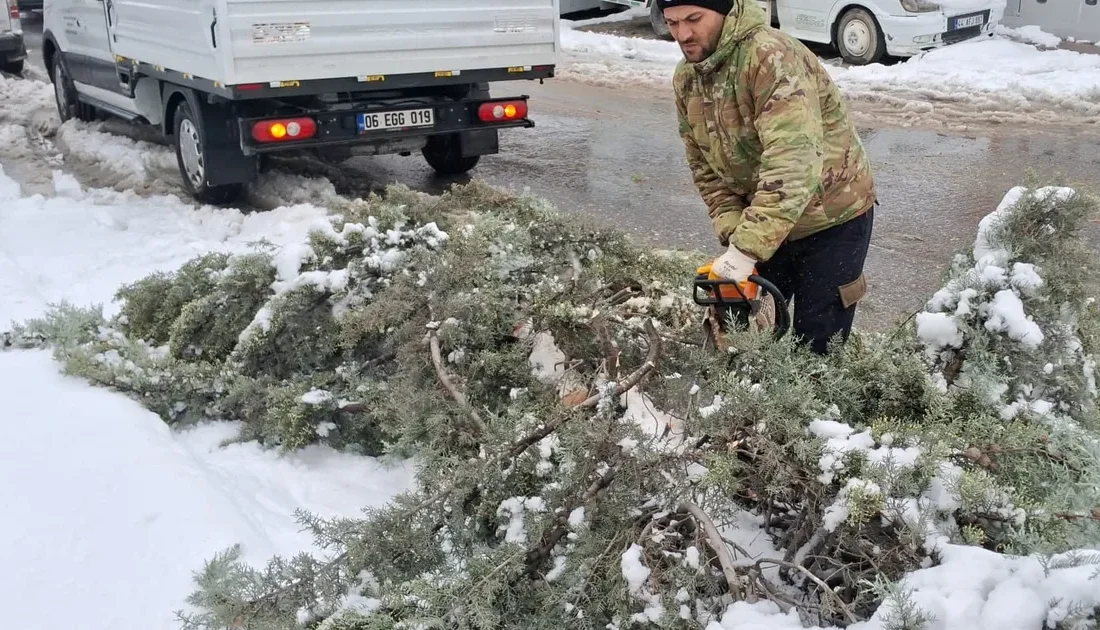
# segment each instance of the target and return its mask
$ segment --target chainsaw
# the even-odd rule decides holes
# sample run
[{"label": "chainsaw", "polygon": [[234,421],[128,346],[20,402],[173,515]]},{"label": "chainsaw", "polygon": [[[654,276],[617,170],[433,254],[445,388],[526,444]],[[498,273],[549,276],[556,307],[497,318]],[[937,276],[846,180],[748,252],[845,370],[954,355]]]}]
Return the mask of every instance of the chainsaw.
[{"label": "chainsaw", "polygon": [[695,278],[693,298],[696,304],[708,307],[704,322],[704,346],[712,345],[723,351],[727,348],[722,335],[727,329],[728,323],[732,322],[740,327],[758,330],[771,329],[776,339],[783,337],[790,329],[790,318],[786,298],[774,284],[757,274],[751,274],[743,283],[722,278],[713,273],[713,260],[697,269]]}]

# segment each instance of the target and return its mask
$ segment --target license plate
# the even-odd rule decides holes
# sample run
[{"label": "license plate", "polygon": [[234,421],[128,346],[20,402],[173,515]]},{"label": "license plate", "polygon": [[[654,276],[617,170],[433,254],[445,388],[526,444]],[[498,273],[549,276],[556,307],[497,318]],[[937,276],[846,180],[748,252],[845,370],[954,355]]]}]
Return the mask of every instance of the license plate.
[{"label": "license plate", "polygon": [[954,30],[984,25],[985,21],[985,17],[984,13],[979,13],[977,14],[965,15],[952,18],[951,25],[951,30]]},{"label": "license plate", "polygon": [[358,128],[360,133],[381,130],[390,130],[417,127],[429,127],[434,125],[434,109],[430,108],[382,112],[362,113],[358,114]]}]

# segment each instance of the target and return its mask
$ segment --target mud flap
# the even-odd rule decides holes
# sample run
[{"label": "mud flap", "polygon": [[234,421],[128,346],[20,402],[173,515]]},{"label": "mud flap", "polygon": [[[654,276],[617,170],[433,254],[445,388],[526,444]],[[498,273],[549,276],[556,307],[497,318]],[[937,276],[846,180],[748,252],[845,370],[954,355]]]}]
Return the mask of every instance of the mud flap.
[{"label": "mud flap", "polygon": [[201,110],[202,124],[205,129],[206,153],[207,166],[206,171],[206,178],[208,185],[215,186],[231,184],[247,184],[257,177],[259,169],[258,159],[254,156],[247,156],[242,152],[238,126],[235,117],[228,109],[204,104]]},{"label": "mud flap", "polygon": [[499,152],[499,140],[498,129],[481,129],[459,132],[459,149],[462,157],[470,157],[484,155],[495,154]]}]

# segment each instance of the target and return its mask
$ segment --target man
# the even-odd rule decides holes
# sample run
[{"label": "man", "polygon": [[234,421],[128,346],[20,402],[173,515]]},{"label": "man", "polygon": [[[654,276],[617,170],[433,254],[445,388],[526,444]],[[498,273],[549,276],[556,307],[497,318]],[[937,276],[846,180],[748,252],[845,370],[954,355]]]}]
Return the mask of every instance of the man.
[{"label": "man", "polygon": [[674,82],[680,132],[686,148],[687,161],[722,245],[729,248],[713,265],[716,275],[741,282],[754,272],[772,281],[794,305],[793,332],[816,352],[824,353],[835,334],[848,339],[857,303],[867,291],[863,268],[869,245],[876,194],[868,158],[839,91],[817,58],[802,43],[770,26],[756,0],[656,0],[685,57],[676,70]]}]

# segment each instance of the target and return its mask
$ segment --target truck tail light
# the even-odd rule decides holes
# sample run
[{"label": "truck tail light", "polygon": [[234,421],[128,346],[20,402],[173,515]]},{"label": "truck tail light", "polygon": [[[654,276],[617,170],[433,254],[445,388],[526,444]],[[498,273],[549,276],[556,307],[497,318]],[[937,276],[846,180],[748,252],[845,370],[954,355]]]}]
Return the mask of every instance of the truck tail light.
[{"label": "truck tail light", "polygon": [[9,18],[12,20],[16,20],[20,19],[20,12],[18,7],[18,3],[14,0],[11,0],[9,7]]},{"label": "truck tail light", "polygon": [[252,136],[256,141],[264,143],[290,141],[308,139],[315,135],[317,128],[316,122],[312,118],[304,117],[267,120],[254,123],[252,129]]},{"label": "truck tail light", "polygon": [[526,119],[528,112],[528,107],[525,100],[510,100],[506,101],[501,101],[487,102],[480,105],[478,111],[478,116],[481,121],[489,123],[498,122],[505,122]]}]

